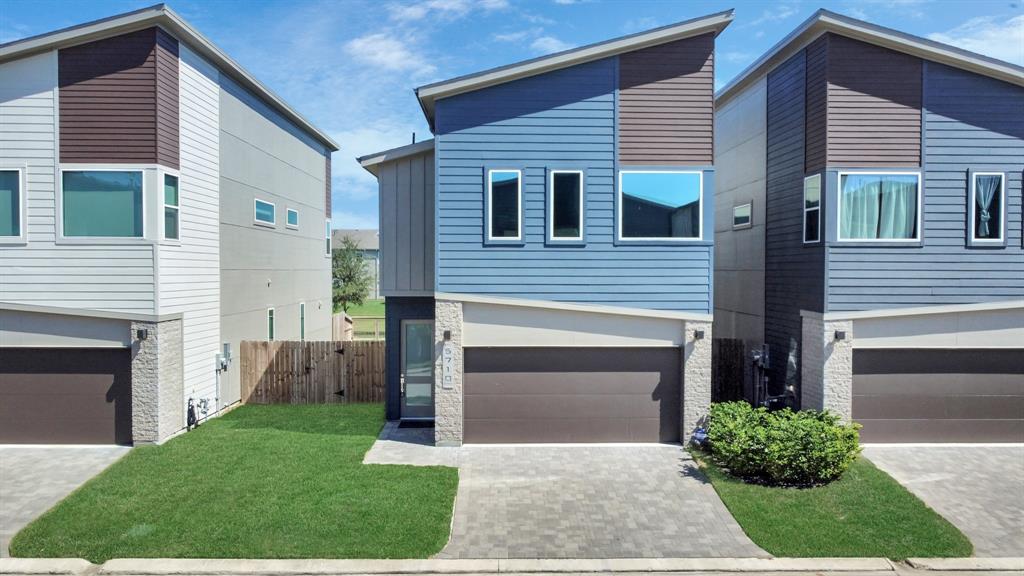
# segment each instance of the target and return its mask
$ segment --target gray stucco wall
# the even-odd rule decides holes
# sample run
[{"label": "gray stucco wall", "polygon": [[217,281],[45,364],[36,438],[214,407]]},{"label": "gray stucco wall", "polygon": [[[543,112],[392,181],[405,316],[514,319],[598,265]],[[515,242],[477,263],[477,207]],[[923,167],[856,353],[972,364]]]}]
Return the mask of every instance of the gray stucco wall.
[{"label": "gray stucco wall", "polygon": [[[221,383],[221,403],[225,405],[239,400],[239,343],[243,340],[267,340],[267,308],[275,308],[275,340],[299,340],[299,303],[305,302],[306,340],[331,340],[331,301],[330,258],[325,252],[325,201],[326,150],[309,138],[301,137],[280,118],[228,79],[222,79],[220,98],[221,133],[220,137],[221,339],[231,344],[235,361],[223,375]],[[275,203],[277,226],[254,225],[254,198]],[[287,208],[298,209],[299,225],[297,230],[285,227]]]}]

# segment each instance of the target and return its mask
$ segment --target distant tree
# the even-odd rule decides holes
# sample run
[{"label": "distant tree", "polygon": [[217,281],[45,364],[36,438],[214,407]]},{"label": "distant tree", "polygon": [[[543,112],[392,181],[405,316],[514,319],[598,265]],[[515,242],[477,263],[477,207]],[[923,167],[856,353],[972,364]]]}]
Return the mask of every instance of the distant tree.
[{"label": "distant tree", "polygon": [[332,297],[335,310],[341,309],[347,312],[350,306],[363,304],[369,293],[372,283],[372,276],[356,241],[350,237],[346,236],[342,238],[342,246],[332,249],[333,291]]}]

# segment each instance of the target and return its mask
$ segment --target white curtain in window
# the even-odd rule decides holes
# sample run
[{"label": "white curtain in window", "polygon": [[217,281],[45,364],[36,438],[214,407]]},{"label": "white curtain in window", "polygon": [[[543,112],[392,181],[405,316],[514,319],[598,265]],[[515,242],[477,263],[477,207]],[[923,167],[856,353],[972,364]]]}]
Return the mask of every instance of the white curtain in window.
[{"label": "white curtain in window", "polygon": [[990,234],[990,227],[989,223],[992,217],[990,211],[994,197],[998,191],[1001,179],[999,176],[991,175],[976,176],[975,189],[975,195],[978,213],[978,226],[975,235],[980,238],[987,238]]},{"label": "white curtain in window", "polygon": [[870,239],[877,238],[880,213],[880,206],[879,197],[881,193],[881,181],[878,176],[850,174],[843,176],[841,195],[841,211],[840,234],[841,238],[854,239]]},{"label": "white curtain in window", "polygon": [[917,207],[916,203],[917,188],[916,179],[901,177],[891,177],[881,180],[881,219],[878,237],[885,239],[908,239],[913,238],[917,216],[916,211]]}]

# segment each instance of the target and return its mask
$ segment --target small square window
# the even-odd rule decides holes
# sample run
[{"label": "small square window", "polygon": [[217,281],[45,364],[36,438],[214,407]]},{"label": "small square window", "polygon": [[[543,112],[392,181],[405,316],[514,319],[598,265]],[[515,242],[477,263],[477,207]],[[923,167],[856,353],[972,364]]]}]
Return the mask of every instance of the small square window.
[{"label": "small square window", "polygon": [[288,209],[286,214],[287,218],[286,223],[288,227],[293,228],[298,228],[299,215],[297,209]]},{"label": "small square window", "polygon": [[821,174],[815,174],[804,179],[803,198],[803,243],[815,243],[820,241],[820,210],[821,188]]},{"label": "small square window", "polygon": [[274,204],[263,200],[256,199],[254,202],[254,218],[256,223],[272,226],[276,224],[276,209]]},{"label": "small square window", "polygon": [[164,175],[164,238],[178,240],[180,233],[179,179],[176,176],[168,175]]},{"label": "small square window", "polygon": [[970,238],[972,242],[980,245],[991,244],[1003,244],[1005,237],[1004,231],[1005,193],[1005,175],[1001,173],[995,173],[973,172],[971,179],[971,191],[969,198]]},{"label": "small square window", "polygon": [[752,226],[752,207],[751,202],[739,205],[733,207],[733,229],[748,228]]}]

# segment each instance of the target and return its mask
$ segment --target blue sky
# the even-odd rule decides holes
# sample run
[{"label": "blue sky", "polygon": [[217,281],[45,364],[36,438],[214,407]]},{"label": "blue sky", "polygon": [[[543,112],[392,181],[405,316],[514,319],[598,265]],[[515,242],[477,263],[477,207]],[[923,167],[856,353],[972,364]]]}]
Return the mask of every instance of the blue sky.
[{"label": "blue sky", "polygon": [[[377,224],[376,181],[355,164],[354,157],[409,143],[414,131],[421,141],[430,134],[411,90],[419,85],[735,7],[735,22],[718,38],[716,84],[723,85],[820,7],[1024,65],[1024,0],[796,0],[768,1],[536,0],[420,0],[416,1],[306,0],[172,0],[168,4],[303,114],[341,144],[342,150],[334,155],[334,227],[375,228]],[[122,0],[58,1],[50,0],[4,0],[0,5],[0,43],[148,6],[154,2]]]}]

